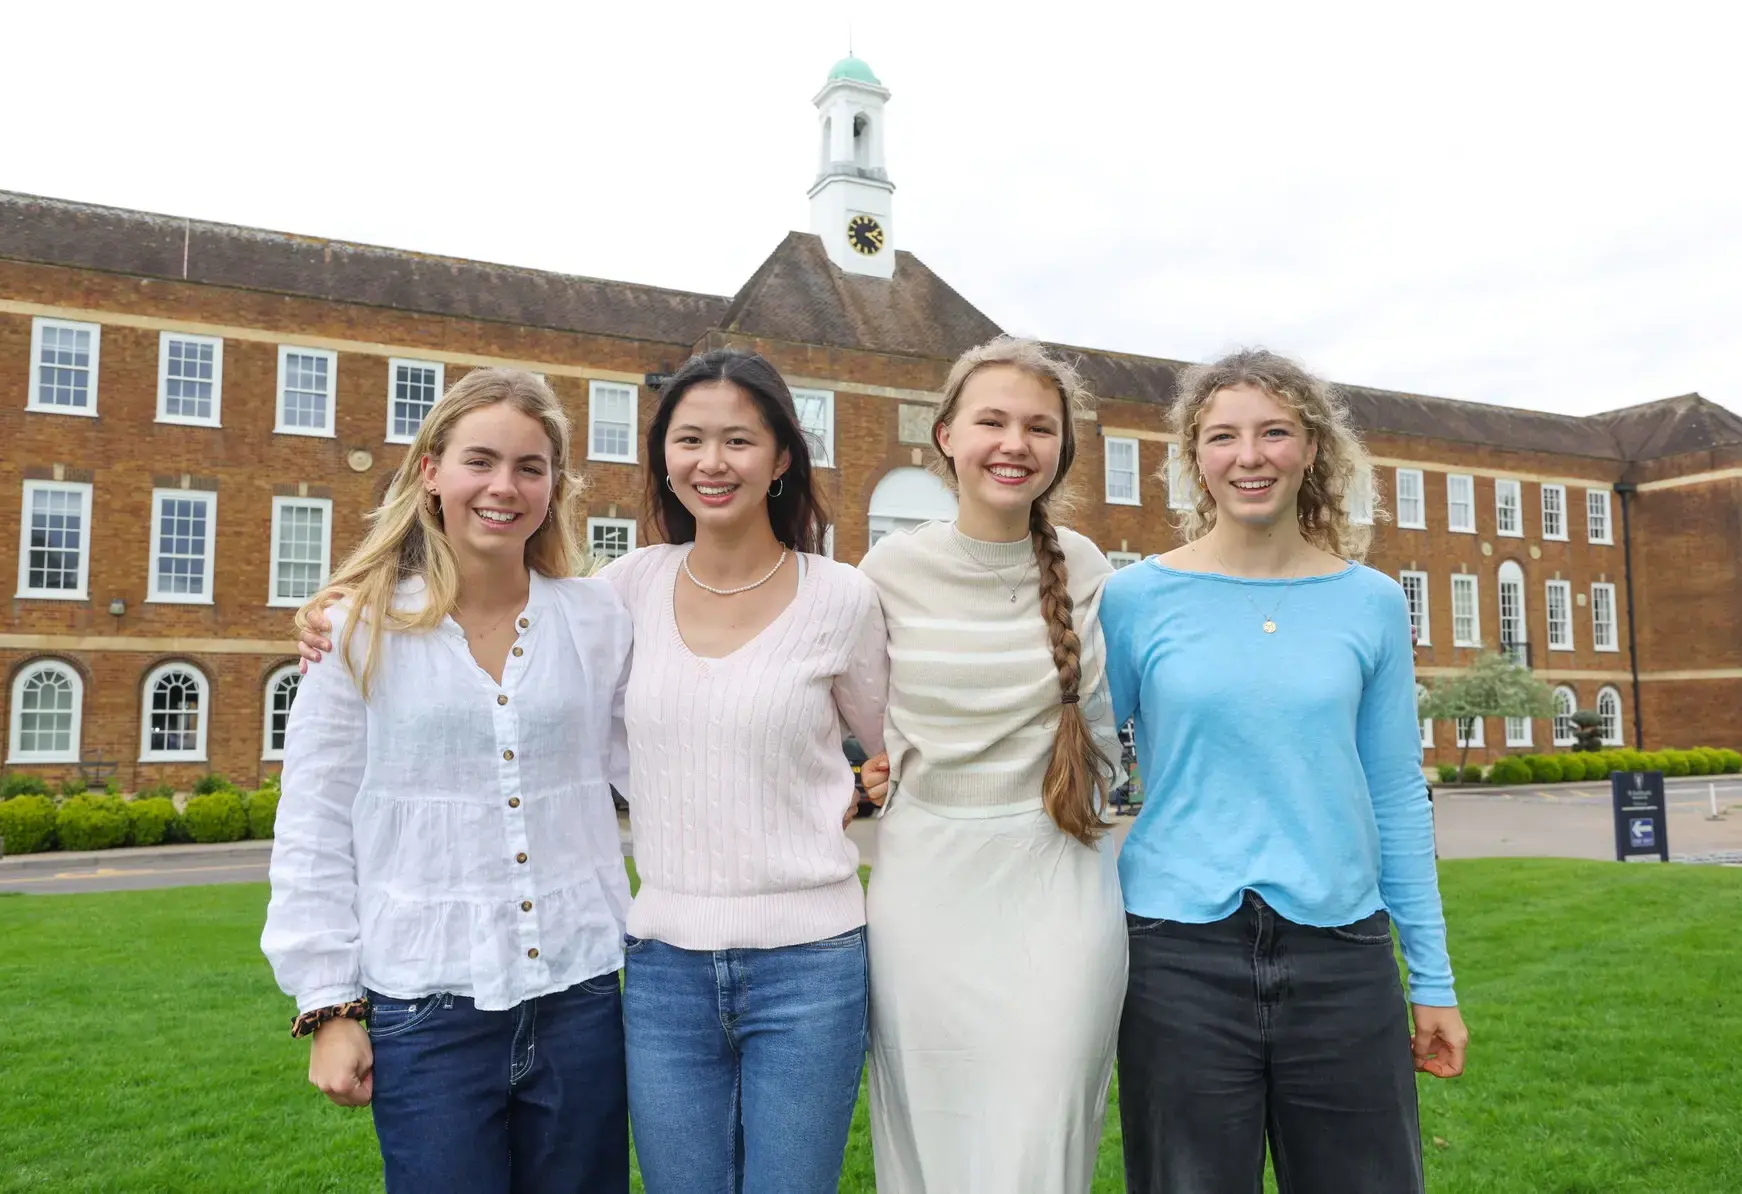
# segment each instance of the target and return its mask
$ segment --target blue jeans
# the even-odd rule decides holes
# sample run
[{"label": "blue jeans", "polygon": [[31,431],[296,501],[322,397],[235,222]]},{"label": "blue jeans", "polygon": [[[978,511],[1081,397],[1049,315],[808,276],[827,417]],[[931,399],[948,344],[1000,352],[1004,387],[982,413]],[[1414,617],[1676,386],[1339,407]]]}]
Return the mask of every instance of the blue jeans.
[{"label": "blue jeans", "polygon": [[390,1194],[628,1194],[629,1166],[625,1065],[618,976],[614,972],[503,1011],[480,1011],[470,998],[438,993],[410,1001],[369,993],[373,1006],[368,1027],[374,1054],[373,1114]]},{"label": "blue jeans", "polygon": [[783,948],[689,951],[651,940],[627,937],[624,1001],[630,1100],[636,1151],[648,1194],[835,1194],[864,1063],[867,1028],[867,959],[863,929],[821,941]]}]

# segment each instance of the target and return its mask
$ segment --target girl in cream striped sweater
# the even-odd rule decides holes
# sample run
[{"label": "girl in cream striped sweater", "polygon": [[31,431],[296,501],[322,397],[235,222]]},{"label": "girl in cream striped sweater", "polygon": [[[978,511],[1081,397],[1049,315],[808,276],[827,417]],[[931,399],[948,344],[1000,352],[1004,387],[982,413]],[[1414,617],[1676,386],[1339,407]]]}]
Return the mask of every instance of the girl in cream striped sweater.
[{"label": "girl in cream striped sweater", "polygon": [[886,729],[892,784],[867,903],[872,982],[871,1118],[879,1191],[883,1194],[1079,1194],[1089,1189],[1104,1116],[1126,974],[1126,937],[1113,853],[1100,815],[1117,776],[1118,749],[1096,616],[1110,564],[1087,538],[1053,526],[1048,509],[1076,454],[1075,419],[1084,394],[1073,370],[1031,342],[1004,338],[973,350],[955,364],[932,433],[960,499],[958,519],[886,537],[860,565],[877,587],[889,634],[890,692]]}]

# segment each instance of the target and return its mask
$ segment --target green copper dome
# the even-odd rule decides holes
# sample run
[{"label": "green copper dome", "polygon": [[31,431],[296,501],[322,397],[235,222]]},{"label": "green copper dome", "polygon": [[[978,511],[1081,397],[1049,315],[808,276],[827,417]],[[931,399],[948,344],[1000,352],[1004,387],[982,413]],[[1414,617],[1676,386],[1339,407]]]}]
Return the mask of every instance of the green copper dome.
[{"label": "green copper dome", "polygon": [[881,87],[880,80],[876,77],[867,63],[855,56],[850,55],[835,64],[828,76],[828,80],[847,79]]}]

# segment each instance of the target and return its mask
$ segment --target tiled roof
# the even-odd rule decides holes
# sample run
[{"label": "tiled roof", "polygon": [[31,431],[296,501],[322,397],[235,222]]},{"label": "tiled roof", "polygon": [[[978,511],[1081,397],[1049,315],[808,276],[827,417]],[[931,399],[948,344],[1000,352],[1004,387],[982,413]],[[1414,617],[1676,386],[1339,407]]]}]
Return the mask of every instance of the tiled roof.
[{"label": "tiled roof", "polygon": [[847,274],[830,261],[818,235],[791,231],[735,296],[719,322],[720,330],[807,344],[853,348],[873,352],[949,360],[1000,333],[996,325],[910,253],[897,250],[894,277],[888,280]]},{"label": "tiled roof", "polygon": [[1605,428],[1613,437],[1627,460],[1642,461],[1726,447],[1742,445],[1742,417],[1696,393],[1692,393],[1624,408],[1592,416],[1590,421]]},{"label": "tiled roof", "polygon": [[0,258],[94,269],[147,277],[173,279],[519,325],[691,345],[717,321],[728,300],[720,297],[478,262],[0,191]]}]

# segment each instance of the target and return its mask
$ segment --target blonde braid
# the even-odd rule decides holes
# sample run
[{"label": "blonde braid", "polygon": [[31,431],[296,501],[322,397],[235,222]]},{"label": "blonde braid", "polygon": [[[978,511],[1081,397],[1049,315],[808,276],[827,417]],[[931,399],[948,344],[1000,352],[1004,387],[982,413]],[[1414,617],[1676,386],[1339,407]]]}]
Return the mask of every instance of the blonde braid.
[{"label": "blonde braid", "polygon": [[1046,513],[1044,501],[1036,501],[1031,509],[1030,526],[1037,558],[1041,608],[1061,689],[1059,722],[1043,785],[1043,801],[1047,812],[1062,831],[1092,846],[1108,829],[1097,808],[1106,797],[1114,770],[1098,746],[1079,706],[1082,644],[1073,622],[1074,602],[1069,592],[1067,567],[1056,531]]}]

